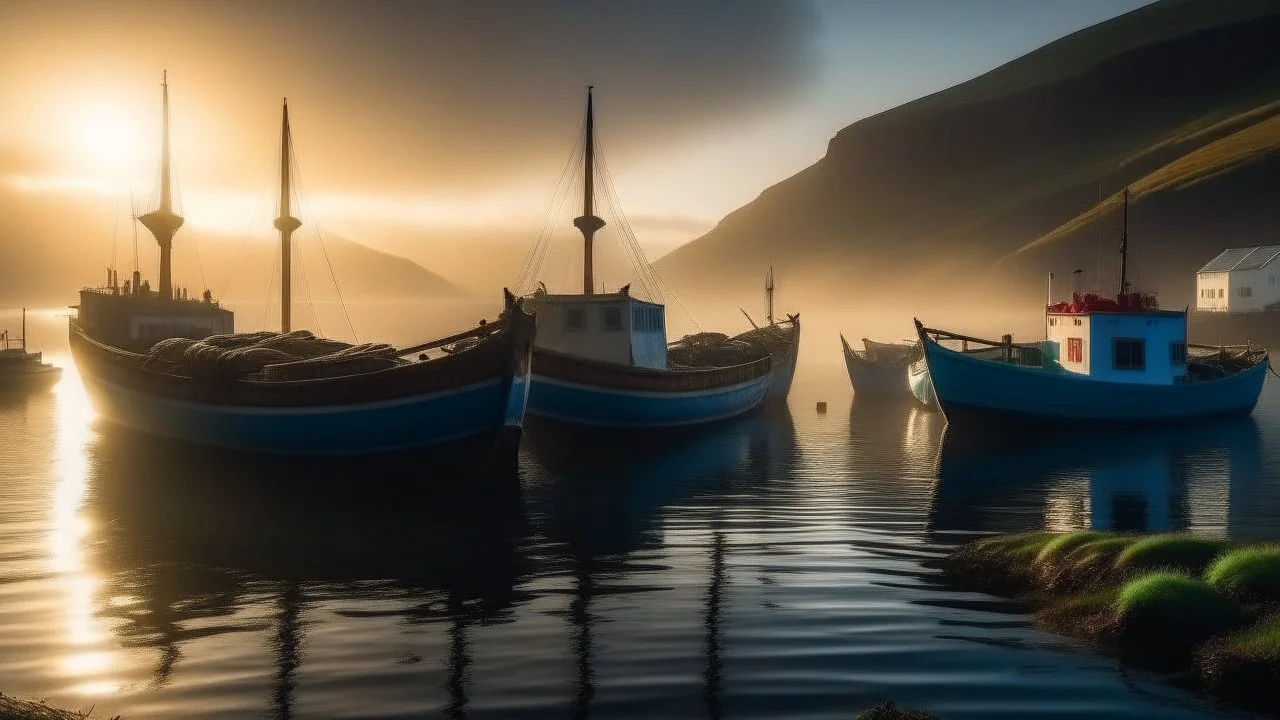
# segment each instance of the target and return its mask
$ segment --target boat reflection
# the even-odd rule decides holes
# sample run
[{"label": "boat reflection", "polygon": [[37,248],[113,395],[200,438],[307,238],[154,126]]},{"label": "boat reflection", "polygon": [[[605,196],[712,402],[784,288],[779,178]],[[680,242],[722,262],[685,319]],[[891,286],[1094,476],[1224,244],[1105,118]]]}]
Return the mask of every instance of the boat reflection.
[{"label": "boat reflection", "polygon": [[1262,469],[1259,432],[1251,417],[1218,420],[1211,424],[1116,431],[1082,428],[1056,432],[1003,430],[998,436],[946,427],[937,460],[938,485],[929,517],[929,529],[935,533],[963,530],[1009,532],[1042,529],[1065,531],[1082,529],[1153,532],[1190,530],[1213,535],[1236,535],[1229,516],[1240,514],[1235,497],[1252,495]]},{"label": "boat reflection", "polygon": [[[90,556],[111,600],[99,612],[114,621],[122,645],[156,652],[152,686],[165,684],[175,674],[186,642],[212,635],[267,632],[274,656],[275,680],[270,703],[273,717],[291,717],[298,669],[304,661],[308,610],[319,602],[354,599],[386,601],[360,617],[392,617],[408,624],[449,623],[451,635],[448,690],[450,714],[466,712],[467,627],[476,622],[504,622],[525,597],[518,587],[530,568],[522,544],[528,533],[517,475],[468,484],[425,475],[410,456],[356,461],[307,461],[241,456],[158,441],[112,426],[89,449],[93,493],[86,506],[102,530]],[[275,609],[266,619],[246,610],[266,604]]]},{"label": "boat reflection", "polygon": [[605,595],[654,591],[662,588],[616,582],[614,578],[644,576],[631,556],[639,550],[659,545],[663,540],[654,525],[663,510],[679,504],[685,511],[710,513],[710,538],[690,541],[705,543],[708,553],[708,583],[703,614],[705,667],[702,674],[704,714],[712,719],[722,717],[723,662],[720,620],[728,583],[726,517],[757,493],[743,492],[748,485],[771,482],[785,465],[793,462],[796,449],[794,421],[788,410],[778,409],[711,429],[680,433],[636,435],[629,443],[597,431],[579,430],[539,434],[526,445],[535,470],[526,491],[531,513],[541,512],[544,536],[562,546],[574,584],[567,614],[577,673],[569,715],[575,718],[589,718],[595,693],[595,625],[604,618],[594,604]]},{"label": "boat reflection", "polygon": [[871,460],[870,465],[890,475],[922,476],[931,478],[936,450],[946,420],[941,414],[909,398],[905,399],[899,397],[883,398],[872,396],[859,400],[855,395],[849,410],[849,430],[850,444],[861,460]]}]

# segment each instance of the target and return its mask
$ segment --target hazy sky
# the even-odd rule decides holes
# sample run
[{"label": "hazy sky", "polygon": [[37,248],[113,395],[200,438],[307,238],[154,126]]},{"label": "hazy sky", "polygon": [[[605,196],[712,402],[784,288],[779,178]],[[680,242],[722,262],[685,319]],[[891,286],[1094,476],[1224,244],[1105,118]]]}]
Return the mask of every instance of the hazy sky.
[{"label": "hazy sky", "polygon": [[150,192],[155,162],[160,68],[168,67],[173,94],[174,152],[185,213],[191,226],[236,235],[259,223],[269,233],[280,97],[288,95],[308,206],[327,227],[378,247],[404,248],[383,239],[397,234],[433,238],[487,234],[533,237],[579,127],[584,84],[596,83],[600,135],[622,200],[651,257],[686,242],[767,187],[820,158],[834,132],[858,119],[980,74],[1062,35],[1146,4],[1143,0],[773,0],[726,0],[397,2],[188,0],[164,2],[5,0],[0,12],[0,191],[25,196],[84,196]]}]

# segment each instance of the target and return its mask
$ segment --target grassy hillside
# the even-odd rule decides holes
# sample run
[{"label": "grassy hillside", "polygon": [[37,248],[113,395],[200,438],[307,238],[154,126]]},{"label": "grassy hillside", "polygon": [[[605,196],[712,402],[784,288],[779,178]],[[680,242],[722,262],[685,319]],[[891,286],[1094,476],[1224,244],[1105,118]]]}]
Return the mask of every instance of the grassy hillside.
[{"label": "grassy hillside", "polygon": [[1262,191],[1280,167],[1273,154],[1280,93],[1280,4],[1272,0],[1165,0],[1061,39],[966,83],[851,125],[834,136],[824,158],[723,219],[713,231],[660,260],[659,267],[678,289],[754,290],[762,266],[773,263],[818,299],[854,287],[883,298],[943,292],[1006,297],[1013,291],[1042,293],[1044,272],[1085,266],[1093,285],[1111,287],[1109,236],[1087,217],[1005,262],[997,262],[1071,220],[1126,184],[1141,181],[1142,205],[1131,214],[1136,240],[1160,244],[1141,266],[1141,280],[1190,299],[1189,274],[1221,245],[1262,243],[1280,227],[1280,214]]}]

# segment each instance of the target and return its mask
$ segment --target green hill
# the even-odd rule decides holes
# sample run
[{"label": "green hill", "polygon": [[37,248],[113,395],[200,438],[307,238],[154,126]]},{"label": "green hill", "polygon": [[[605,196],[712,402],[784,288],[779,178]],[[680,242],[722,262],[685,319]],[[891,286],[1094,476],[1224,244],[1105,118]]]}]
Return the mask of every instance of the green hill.
[{"label": "green hill", "polygon": [[[1140,281],[1176,302],[1191,300],[1191,273],[1221,247],[1273,241],[1280,219],[1273,200],[1279,162],[1272,152],[1280,142],[1280,3],[1270,0],[1165,0],[1065,37],[971,81],[852,124],[833,137],[824,158],[724,218],[711,232],[659,260],[659,268],[678,290],[754,291],[763,267],[774,263],[814,300],[853,290],[891,299],[928,293],[997,298],[1043,292],[1044,271],[1085,267],[1090,285],[1112,288],[1114,240],[1091,216],[1068,223],[1129,183],[1140,183],[1130,220]],[[1066,224],[1056,235],[1019,253],[1011,254]]]}]

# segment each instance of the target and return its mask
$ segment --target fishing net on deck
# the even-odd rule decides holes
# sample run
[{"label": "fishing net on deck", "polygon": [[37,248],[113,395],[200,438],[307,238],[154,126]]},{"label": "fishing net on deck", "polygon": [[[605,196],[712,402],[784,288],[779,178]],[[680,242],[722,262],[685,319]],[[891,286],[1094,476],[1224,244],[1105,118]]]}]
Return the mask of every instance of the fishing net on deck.
[{"label": "fishing net on deck", "polygon": [[701,369],[746,364],[785,350],[791,345],[793,334],[789,328],[775,326],[757,328],[733,337],[721,333],[705,332],[686,336],[668,345],[668,367],[672,369]]},{"label": "fishing net on deck", "polygon": [[1216,379],[1237,373],[1252,367],[1266,358],[1266,351],[1247,347],[1222,347],[1218,348],[1187,346],[1187,361],[1188,375],[1197,380]]},{"label": "fishing net on deck", "polygon": [[373,372],[403,364],[393,346],[382,343],[352,344],[316,337],[308,331],[300,330],[287,333],[264,332],[217,335],[198,340],[183,338],[171,338],[155,343],[142,362],[143,366],[154,370],[208,380],[257,379],[271,381],[304,380]]}]

